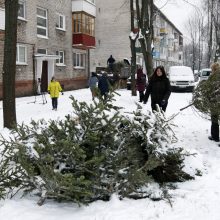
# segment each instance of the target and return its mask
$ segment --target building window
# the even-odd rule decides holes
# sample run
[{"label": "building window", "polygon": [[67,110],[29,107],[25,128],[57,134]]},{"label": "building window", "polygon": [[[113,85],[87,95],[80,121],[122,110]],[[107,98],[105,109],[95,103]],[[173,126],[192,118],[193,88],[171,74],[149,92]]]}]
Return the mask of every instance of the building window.
[{"label": "building window", "polygon": [[82,13],[74,13],[72,18],[73,20],[72,24],[73,24],[72,30],[73,28],[73,33],[82,33],[87,34],[93,36],[95,35],[94,31],[95,23],[95,18],[89,15]]},{"label": "building window", "polygon": [[65,30],[65,16],[60,14],[57,14],[57,19],[56,28],[58,29]]},{"label": "building window", "polygon": [[16,60],[16,64],[27,64],[27,50],[26,46],[18,44],[17,43],[17,47]]},{"label": "building window", "polygon": [[86,54],[82,53],[73,53],[73,66],[76,68],[85,68],[85,62]]},{"label": "building window", "polygon": [[21,19],[25,19],[26,17],[26,6],[25,1],[19,0],[18,7],[18,18]]},{"label": "building window", "polygon": [[46,56],[47,52],[47,49],[40,49],[40,47],[37,51],[38,54],[45,54]]},{"label": "building window", "polygon": [[61,57],[58,59],[56,59],[56,64],[59,65],[65,65],[64,60],[64,51],[56,51],[56,55]]},{"label": "building window", "polygon": [[41,8],[37,8],[37,35],[41,37],[46,37],[48,36],[48,32],[47,17],[47,10]]}]

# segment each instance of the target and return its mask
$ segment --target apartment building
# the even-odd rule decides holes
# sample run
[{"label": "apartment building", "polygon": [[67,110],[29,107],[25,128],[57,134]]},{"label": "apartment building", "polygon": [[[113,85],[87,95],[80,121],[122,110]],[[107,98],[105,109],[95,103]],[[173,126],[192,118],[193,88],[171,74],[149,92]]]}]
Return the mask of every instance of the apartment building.
[{"label": "apartment building", "polygon": [[[107,66],[107,58],[112,54],[116,61],[121,61],[125,58],[130,59],[131,57],[130,44],[129,35],[131,31],[130,22],[130,2],[122,0],[112,0],[110,1],[96,0],[96,24],[95,28],[96,36],[96,49],[92,51],[91,56],[91,63],[90,61],[91,70],[95,70],[96,67],[103,66]],[[167,68],[171,65],[182,65],[183,61],[182,56],[182,47],[183,41],[182,34],[175,26],[160,10],[155,7],[156,13],[154,24],[155,32],[155,38],[153,44],[154,48],[152,53],[153,57],[154,66],[163,65]],[[137,62],[143,65],[143,58],[140,46],[138,41],[136,45],[137,58]]]},{"label": "apartment building", "polygon": [[[94,0],[34,0],[19,0],[17,43],[16,80],[16,96],[32,95],[35,91],[36,85],[39,79],[41,80],[41,91],[46,91],[52,76],[56,76],[65,90],[82,88],[87,85],[89,66],[89,50],[95,47],[95,40],[94,33],[89,32],[94,29],[95,9]],[[4,1],[0,0],[0,68],[1,70],[3,66],[4,31]],[[91,26],[91,21],[84,15],[77,23],[75,15],[81,14],[79,13],[88,15],[92,14],[93,21]],[[0,99],[2,96],[2,76],[0,76]],[[92,40],[89,36],[92,35]],[[81,33],[82,28],[84,32]],[[78,28],[76,32],[76,27]]]},{"label": "apartment building", "polygon": [[161,11],[156,8],[155,7],[156,13],[155,12],[154,31],[154,47],[153,51],[154,65],[156,66],[161,65],[165,66],[168,71],[169,66],[179,65],[183,65],[183,36],[182,34],[176,27]]}]

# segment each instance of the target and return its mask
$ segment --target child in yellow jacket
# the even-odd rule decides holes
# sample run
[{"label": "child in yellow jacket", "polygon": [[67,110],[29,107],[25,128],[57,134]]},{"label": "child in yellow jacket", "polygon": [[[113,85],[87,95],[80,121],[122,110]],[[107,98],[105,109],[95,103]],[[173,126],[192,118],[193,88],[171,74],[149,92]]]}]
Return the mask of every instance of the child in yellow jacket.
[{"label": "child in yellow jacket", "polygon": [[48,87],[48,93],[49,93],[52,100],[52,110],[57,110],[58,102],[59,93],[62,92],[62,89],[59,82],[57,81],[55,77],[52,77],[51,81]]}]

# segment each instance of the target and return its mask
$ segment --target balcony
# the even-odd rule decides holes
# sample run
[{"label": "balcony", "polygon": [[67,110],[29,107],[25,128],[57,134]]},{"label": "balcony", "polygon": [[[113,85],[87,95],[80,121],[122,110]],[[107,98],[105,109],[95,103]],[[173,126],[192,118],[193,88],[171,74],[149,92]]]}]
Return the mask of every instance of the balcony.
[{"label": "balcony", "polygon": [[96,7],[94,3],[92,2],[94,1],[86,0],[72,0],[72,12],[85,12],[90,15],[93,15],[91,16],[96,17]]},{"label": "balcony", "polygon": [[95,38],[96,37],[85,34],[81,33],[73,33],[72,37],[72,41],[73,45],[71,45],[75,48],[82,49],[91,49],[95,48]]}]

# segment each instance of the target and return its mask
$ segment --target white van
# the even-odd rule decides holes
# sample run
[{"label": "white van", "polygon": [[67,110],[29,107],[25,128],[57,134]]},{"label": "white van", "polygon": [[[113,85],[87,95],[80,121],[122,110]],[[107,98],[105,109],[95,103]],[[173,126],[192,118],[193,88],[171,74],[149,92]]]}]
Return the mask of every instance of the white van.
[{"label": "white van", "polygon": [[177,89],[193,91],[193,90],[195,86],[195,80],[193,72],[191,68],[186,66],[172,66],[169,68],[168,77],[170,81],[171,88],[172,90]]},{"label": "white van", "polygon": [[211,73],[211,69],[207,68],[206,69],[202,69],[200,72],[200,81],[207,80],[209,77]]}]

